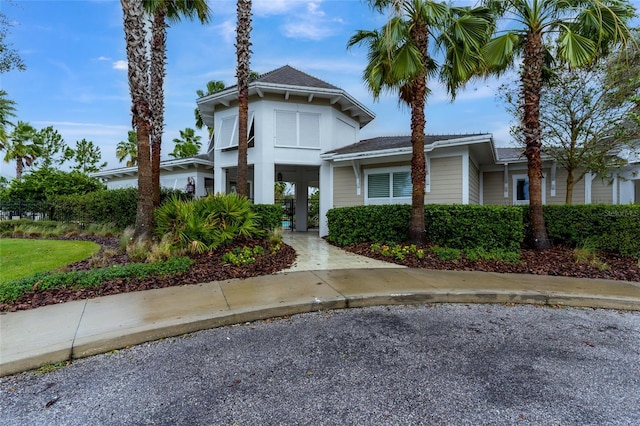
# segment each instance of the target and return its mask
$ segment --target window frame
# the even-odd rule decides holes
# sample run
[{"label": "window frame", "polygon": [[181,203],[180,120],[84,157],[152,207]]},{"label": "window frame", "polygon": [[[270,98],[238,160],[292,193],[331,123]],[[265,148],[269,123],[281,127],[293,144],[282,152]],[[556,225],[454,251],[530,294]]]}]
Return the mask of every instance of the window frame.
[{"label": "window frame", "polygon": [[[322,113],[310,111],[298,111],[279,109],[274,109],[274,147],[281,148],[306,149],[315,150],[320,150],[322,143]],[[295,114],[295,120],[296,124],[295,133],[295,145],[278,144],[278,113],[282,113]],[[302,145],[301,130],[301,115],[310,116],[317,116],[318,129],[317,140],[317,146],[306,145]]]},{"label": "window frame", "polygon": [[[522,180],[528,181],[529,179],[527,174],[512,174],[512,201],[513,205],[529,205],[530,200],[517,200],[517,181]],[[542,204],[546,204],[546,174],[543,174],[542,183],[541,181],[542,189]]]},{"label": "window frame", "polygon": [[[393,195],[394,183],[393,177],[395,173],[409,173],[409,179],[411,170],[410,166],[396,166],[394,167],[368,168],[364,170],[364,205],[371,205],[396,204],[411,204],[412,199],[411,195],[406,197],[396,197]],[[389,197],[369,197],[369,175],[380,175],[386,173],[389,177]],[[411,186],[409,193],[411,194],[412,188]],[[408,180],[411,185],[411,179]]]}]

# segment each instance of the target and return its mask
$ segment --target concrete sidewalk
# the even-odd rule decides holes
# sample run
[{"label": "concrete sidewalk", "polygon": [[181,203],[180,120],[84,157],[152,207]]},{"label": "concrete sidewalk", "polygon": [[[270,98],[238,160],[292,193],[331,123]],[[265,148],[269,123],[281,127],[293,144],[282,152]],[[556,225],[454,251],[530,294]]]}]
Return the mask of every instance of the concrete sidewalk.
[{"label": "concrete sidewalk", "polygon": [[391,304],[455,302],[466,303],[523,303],[632,310],[640,310],[640,283],[541,276],[471,272],[416,270],[407,268],[354,269],[290,272],[242,280],[233,280],[115,295],[0,315],[0,375],[7,375],[74,358],[84,357],[157,339],[225,325],[318,310]]}]

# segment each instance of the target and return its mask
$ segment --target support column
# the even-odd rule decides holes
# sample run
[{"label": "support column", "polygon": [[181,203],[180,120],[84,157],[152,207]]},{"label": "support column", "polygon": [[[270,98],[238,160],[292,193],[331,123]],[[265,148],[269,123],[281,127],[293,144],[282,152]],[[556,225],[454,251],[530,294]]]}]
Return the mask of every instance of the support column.
[{"label": "support column", "polygon": [[323,237],[328,235],[328,224],[326,216],[329,209],[333,207],[333,169],[330,163],[324,161],[320,167],[320,177],[319,188],[320,192],[319,203],[319,236]]},{"label": "support column", "polygon": [[299,232],[306,232],[308,228],[308,182],[307,177],[304,171],[299,169],[296,173],[296,192],[295,190],[296,204],[295,211],[296,219],[295,230]]},{"label": "support column", "polygon": [[254,164],[254,204],[274,204],[274,185],[275,181],[274,177],[275,169],[275,163],[258,163]]},{"label": "support column", "polygon": [[225,170],[221,167],[214,167],[214,184],[213,186],[214,194],[221,194],[226,193],[226,175]]}]

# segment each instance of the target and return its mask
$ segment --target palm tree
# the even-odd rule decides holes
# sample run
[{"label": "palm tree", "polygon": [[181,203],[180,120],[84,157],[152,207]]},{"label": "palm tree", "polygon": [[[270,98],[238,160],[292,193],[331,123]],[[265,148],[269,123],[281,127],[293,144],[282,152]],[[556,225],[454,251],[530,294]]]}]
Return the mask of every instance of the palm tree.
[{"label": "palm tree", "polygon": [[542,181],[540,101],[545,66],[554,60],[572,67],[581,67],[589,64],[615,44],[624,44],[632,38],[628,23],[634,15],[634,8],[625,0],[485,0],[484,4],[498,15],[510,21],[509,29],[493,38],[486,46],[486,61],[492,72],[499,73],[514,66],[521,54],[522,66],[520,75],[522,112],[521,127],[525,142],[525,153],[528,163],[530,218],[534,249],[550,249],[542,208]]},{"label": "palm tree", "polygon": [[[425,164],[424,141],[425,120],[424,109],[428,93],[427,76],[438,75],[454,99],[457,89],[464,85],[482,64],[480,50],[487,40],[492,28],[492,21],[488,9],[452,7],[429,0],[370,0],[370,5],[381,12],[390,7],[395,12],[388,22],[379,30],[368,31],[360,30],[348,41],[348,47],[364,43],[368,48],[368,63],[362,77],[376,100],[382,91],[398,92],[401,102],[411,106],[411,134],[412,152],[411,167],[412,199],[411,220],[408,238],[411,243],[425,244],[424,200],[426,168]],[[439,64],[429,54],[430,38],[443,52],[443,62]]]},{"label": "palm tree", "polygon": [[237,181],[238,194],[244,196],[248,196],[248,165],[247,161],[248,141],[248,110],[249,92],[248,87],[250,79],[250,66],[251,44],[250,40],[251,26],[251,0],[237,0],[237,26],[236,30],[237,34],[236,41],[237,67],[236,71],[238,91],[238,154]]},{"label": "palm tree", "polygon": [[[200,89],[196,90],[198,98],[210,95],[225,89],[225,83],[221,81],[212,81],[207,82],[207,88],[206,92]],[[195,125],[197,129],[201,129],[205,126],[199,109],[195,108],[194,112],[195,118]],[[213,128],[208,128],[209,138],[210,140],[212,136],[214,131]]]},{"label": "palm tree", "polygon": [[168,155],[174,158],[187,158],[197,156],[202,144],[200,141],[202,136],[195,135],[195,130],[191,128],[186,128],[180,131],[180,138],[174,138],[173,141],[176,145],[172,153]]},{"label": "palm tree", "polygon": [[132,99],[132,125],[136,132],[138,157],[138,196],[134,237],[143,240],[151,239],[153,228],[153,184],[151,168],[150,134],[152,130],[151,113],[149,99],[149,69],[146,56],[146,47],[145,14],[142,3],[138,0],[121,0],[124,18],[124,27],[128,65],[128,74],[129,86]]},{"label": "palm tree", "polygon": [[154,206],[158,207],[160,199],[160,189],[159,180],[162,136],[164,125],[164,98],[163,85],[166,72],[166,50],[167,20],[179,22],[181,15],[192,20],[197,17],[202,24],[209,22],[211,12],[205,0],[144,0],[144,6],[148,13],[152,14],[151,39],[150,86],[150,101],[152,116],[152,130],[151,134],[153,195]]},{"label": "palm tree", "polygon": [[135,131],[128,131],[128,136],[127,141],[120,141],[116,148],[116,156],[119,162],[123,162],[127,157],[129,158],[126,162],[126,167],[132,167],[136,165],[138,161],[137,148],[138,148],[137,135]]},{"label": "palm tree", "polygon": [[7,92],[3,90],[0,90],[0,150],[4,150],[4,147],[7,142],[8,137],[7,128],[9,126],[13,126],[13,123],[8,119],[11,117],[15,117],[15,102],[7,98]]},{"label": "palm tree", "polygon": [[9,136],[3,148],[5,151],[4,161],[7,163],[15,159],[16,163],[16,179],[20,181],[24,167],[31,166],[41,154],[41,149],[36,129],[26,122],[18,121],[13,131]]}]

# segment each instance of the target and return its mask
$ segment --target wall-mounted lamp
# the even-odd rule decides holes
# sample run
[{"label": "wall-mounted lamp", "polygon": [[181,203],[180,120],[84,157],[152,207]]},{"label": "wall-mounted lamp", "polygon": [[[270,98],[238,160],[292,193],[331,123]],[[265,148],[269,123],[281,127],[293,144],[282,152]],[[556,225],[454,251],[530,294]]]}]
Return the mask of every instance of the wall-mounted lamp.
[{"label": "wall-mounted lamp", "polygon": [[283,180],[283,176],[281,172],[278,172],[277,176],[277,180],[278,182],[282,182]]}]

